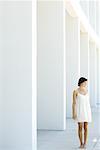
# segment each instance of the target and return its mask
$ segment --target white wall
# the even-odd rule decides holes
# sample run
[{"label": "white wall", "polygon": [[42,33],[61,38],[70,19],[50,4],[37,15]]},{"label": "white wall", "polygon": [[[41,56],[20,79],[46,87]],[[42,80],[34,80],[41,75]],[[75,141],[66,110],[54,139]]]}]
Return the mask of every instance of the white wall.
[{"label": "white wall", "polygon": [[87,0],[88,1],[82,0],[80,0],[80,4],[84,13],[89,20],[89,1]]},{"label": "white wall", "polygon": [[31,2],[19,2],[15,1],[17,2],[0,2],[0,150],[3,150],[3,148],[12,150],[31,150],[32,148],[32,46],[32,42],[31,17],[31,10],[32,12],[31,6]]},{"label": "white wall", "polygon": [[66,88],[67,86],[66,90],[67,96],[66,95],[67,100],[66,104],[67,108],[67,117],[72,117],[72,102],[73,90],[75,90],[76,89],[78,84],[78,80],[80,76],[80,22],[78,18],[74,18],[70,16],[67,12],[66,10],[66,31],[65,29],[66,36],[66,40],[65,38],[66,44],[66,81],[67,79],[66,84]]},{"label": "white wall", "polygon": [[89,1],[89,20],[92,27],[96,32],[96,1]]},{"label": "white wall", "polygon": [[61,130],[65,129],[66,118],[66,114],[65,103],[66,102],[64,93],[65,89],[64,78],[64,31],[63,33],[64,27],[64,16],[63,18],[64,12],[64,6],[63,1],[39,1],[38,4],[38,115],[38,129],[48,129],[52,130],[53,129],[57,130]]}]

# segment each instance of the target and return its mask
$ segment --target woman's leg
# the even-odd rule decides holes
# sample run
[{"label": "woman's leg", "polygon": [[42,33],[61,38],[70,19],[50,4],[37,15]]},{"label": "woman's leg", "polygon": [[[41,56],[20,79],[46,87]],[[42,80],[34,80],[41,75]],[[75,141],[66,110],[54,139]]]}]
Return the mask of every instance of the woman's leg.
[{"label": "woman's leg", "polygon": [[87,140],[88,128],[88,122],[84,122],[84,145],[86,145]]},{"label": "woman's leg", "polygon": [[82,139],[82,123],[78,122],[78,134],[80,142],[80,146],[84,145],[83,144]]}]

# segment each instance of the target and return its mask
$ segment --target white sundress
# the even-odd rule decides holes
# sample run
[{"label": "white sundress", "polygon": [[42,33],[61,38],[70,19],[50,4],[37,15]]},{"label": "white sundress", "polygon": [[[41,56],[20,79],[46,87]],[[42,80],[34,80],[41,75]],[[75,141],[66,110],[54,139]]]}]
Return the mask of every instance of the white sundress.
[{"label": "white sundress", "polygon": [[76,110],[77,116],[76,121],[79,122],[92,122],[92,116],[90,104],[89,98],[89,94],[88,93],[84,95],[78,92],[77,98],[76,101]]}]

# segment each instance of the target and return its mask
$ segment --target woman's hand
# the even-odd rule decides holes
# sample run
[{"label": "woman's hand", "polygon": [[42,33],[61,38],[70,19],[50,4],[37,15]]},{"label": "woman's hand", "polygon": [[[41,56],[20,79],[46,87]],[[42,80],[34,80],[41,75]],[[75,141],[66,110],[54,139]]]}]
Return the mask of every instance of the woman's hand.
[{"label": "woman's hand", "polygon": [[75,114],[71,117],[75,120],[77,117],[77,115]]}]

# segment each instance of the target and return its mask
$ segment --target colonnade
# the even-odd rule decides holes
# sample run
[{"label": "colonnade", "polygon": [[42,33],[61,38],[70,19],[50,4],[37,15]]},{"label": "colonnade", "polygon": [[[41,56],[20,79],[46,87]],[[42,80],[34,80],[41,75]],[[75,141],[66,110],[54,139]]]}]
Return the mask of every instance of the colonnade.
[{"label": "colonnade", "polygon": [[[73,15],[75,10],[70,10],[67,7],[69,2],[60,1],[55,2],[54,1],[50,2],[38,2],[38,129],[44,129],[65,130],[65,122],[66,116],[71,118],[72,100],[72,95],[73,89],[77,88],[77,84],[79,77],[83,76],[88,78],[89,85],[88,88],[90,93],[91,105],[92,107],[96,107],[98,102],[100,98],[97,89],[99,82],[97,80],[97,75],[99,75],[96,71],[100,68],[97,68],[97,48],[99,52],[99,48],[95,40],[91,38],[91,31],[89,28],[85,29],[85,25],[79,20],[81,19],[77,14]],[[94,22],[96,19],[96,10],[92,12],[92,10],[96,5],[94,3],[88,4],[87,11],[87,17],[85,13],[85,17],[94,34],[96,34],[96,21]],[[80,3],[80,8],[84,9],[83,3]],[[92,17],[92,13],[94,13],[92,22]],[[83,9],[81,13],[84,13]],[[99,64],[99,58],[98,61]],[[65,58],[64,56],[65,53]]]},{"label": "colonnade", "polygon": [[[38,1],[38,15],[37,13],[38,20],[37,32],[38,40],[38,49],[37,47],[38,53],[38,86],[37,91],[38,89],[37,114],[37,129],[58,130],[66,130],[66,117],[72,117],[72,95],[73,89],[77,88],[77,84],[79,77],[83,76],[87,78],[89,84],[88,88],[90,95],[90,101],[91,107],[95,107],[99,106],[100,100],[100,78],[99,80],[100,72],[100,55],[99,34],[99,27],[97,24],[97,20],[100,20],[100,14],[98,14],[97,3],[86,3],[81,1],[75,4],[69,1],[50,1],[52,2],[44,1]],[[80,8],[79,10],[76,8]]]}]

